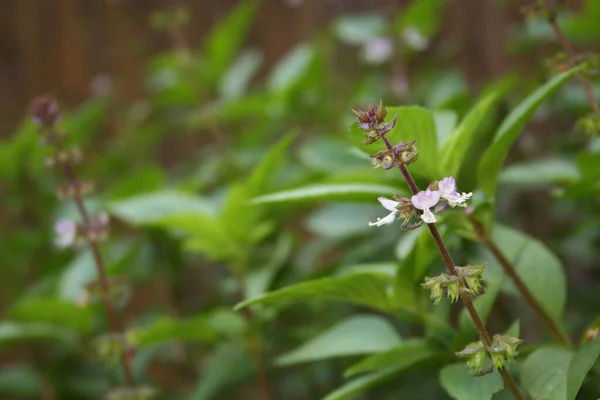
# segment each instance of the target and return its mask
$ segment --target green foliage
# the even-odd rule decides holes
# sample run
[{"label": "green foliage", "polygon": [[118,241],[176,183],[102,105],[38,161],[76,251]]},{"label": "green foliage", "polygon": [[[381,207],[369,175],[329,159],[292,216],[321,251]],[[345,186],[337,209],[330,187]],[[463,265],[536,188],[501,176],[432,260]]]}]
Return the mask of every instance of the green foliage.
[{"label": "green foliage", "polygon": [[[586,67],[571,68],[551,78],[539,74],[552,28],[513,20],[507,45],[520,70],[482,81],[483,72],[468,76],[453,61],[463,43],[440,33],[446,1],[410,1],[388,15],[370,11],[341,16],[287,50],[256,47],[254,28],[268,1],[237,1],[202,39],[193,37],[149,58],[134,101],[121,89],[88,99],[72,111],[62,108],[59,126],[66,146],[79,146],[85,155],[73,179],[94,181],[97,189],[84,200],[90,216],[104,210],[111,215],[110,237],[98,246],[110,287],[108,297],[118,321],[104,309],[95,254],[85,245],[59,250],[52,245],[53,223],[64,217],[80,219],[75,203],[54,199],[56,185],[66,183],[44,169],[51,148],[39,145],[43,135],[27,117],[0,144],[0,174],[3,197],[0,220],[5,279],[1,291],[5,318],[0,324],[0,356],[13,364],[0,367],[0,397],[26,399],[49,397],[75,399],[104,398],[124,383],[122,370],[93,358],[104,342],[115,365],[127,345],[131,348],[133,378],[142,390],[150,382],[164,399],[266,398],[306,398],[509,399],[510,395],[497,371],[475,378],[455,355],[471,343],[480,345],[482,368],[490,366],[490,354],[508,351],[485,349],[465,307],[445,300],[434,306],[421,284],[448,273],[427,225],[404,231],[397,221],[386,227],[367,226],[390,212],[380,206],[377,197],[412,196],[397,168],[373,169],[369,155],[385,148],[381,141],[363,147],[365,134],[349,111],[382,99],[389,104],[386,123],[397,114],[396,126],[387,135],[393,145],[415,140],[420,157],[407,167],[420,190],[445,177],[456,177],[458,191],[474,192],[466,207],[436,210],[437,228],[458,267],[486,265],[480,281],[486,293],[468,292],[483,323],[525,340],[508,371],[526,395],[541,399],[595,398],[600,389],[597,378],[600,341],[596,338],[598,293],[595,275],[598,252],[600,140],[577,133],[576,122],[592,112],[574,77]],[[585,328],[583,344],[556,343],[485,240],[487,233],[557,330],[569,337]],[[597,3],[589,0],[586,15],[560,15],[567,37],[590,49],[598,42]],[[195,31],[194,13],[184,7],[154,13],[150,20],[159,35],[182,38]],[[437,286],[438,297],[459,297],[460,284]],[[372,64],[364,54],[382,50],[385,60]],[[122,323],[124,336],[112,331]]]},{"label": "green foliage", "polygon": [[358,395],[373,387],[381,384],[393,378],[404,368],[401,367],[397,368],[391,368],[378,372],[364,375],[360,377],[352,379],[334,391],[328,394],[323,400],[342,400],[354,398]]},{"label": "green foliage", "polygon": [[525,125],[532,116],[543,101],[549,96],[563,83],[570,77],[582,68],[577,67],[558,75],[548,82],[534,91],[516,107],[510,113],[503,121],[494,136],[494,142],[491,144],[483,155],[478,167],[478,182],[481,188],[488,197],[493,198],[496,190],[496,186],[501,168],[506,158],[511,147],[522,131]]},{"label": "green foliage", "polygon": [[563,349],[540,349],[531,354],[524,362],[521,369],[521,378],[523,386],[531,396],[553,400],[565,399],[567,392],[567,380],[569,368],[573,355],[571,351]]},{"label": "green foliage", "polygon": [[321,200],[338,201],[372,201],[373,197],[383,193],[400,193],[403,191],[390,186],[358,183],[350,184],[322,184],[310,185],[298,188],[272,193],[257,197],[252,200],[253,204],[272,203],[294,201],[317,201]]},{"label": "green foliage", "polygon": [[366,315],[357,315],[340,322],[326,331],[306,342],[299,347],[280,356],[275,361],[278,366],[286,366],[298,363],[314,361],[331,358],[385,352],[400,344],[401,340],[389,322],[381,317]]},{"label": "green foliage", "polygon": [[322,301],[345,302],[367,306],[384,311],[393,311],[397,306],[393,297],[390,293],[390,279],[387,275],[372,273],[358,273],[337,277],[321,278],[287,287],[243,302],[236,305],[236,310],[256,304],[275,305],[285,305],[293,302],[317,300]]},{"label": "green foliage", "polygon": [[494,394],[502,390],[504,386],[501,376],[497,371],[491,373],[480,377],[473,376],[464,363],[458,363],[445,366],[440,372],[440,382],[449,395],[454,399],[459,400],[491,400]]},{"label": "green foliage", "polygon": [[407,340],[395,347],[366,358],[350,367],[345,373],[346,376],[353,376],[360,373],[370,372],[389,368],[393,368],[397,371],[410,368],[415,364],[435,356],[435,348],[429,342],[419,339]]},{"label": "green foliage", "polygon": [[575,353],[570,363],[567,378],[566,398],[569,400],[574,400],[584,381],[585,377],[600,357],[600,338],[597,338],[591,342],[584,345],[579,349]]}]

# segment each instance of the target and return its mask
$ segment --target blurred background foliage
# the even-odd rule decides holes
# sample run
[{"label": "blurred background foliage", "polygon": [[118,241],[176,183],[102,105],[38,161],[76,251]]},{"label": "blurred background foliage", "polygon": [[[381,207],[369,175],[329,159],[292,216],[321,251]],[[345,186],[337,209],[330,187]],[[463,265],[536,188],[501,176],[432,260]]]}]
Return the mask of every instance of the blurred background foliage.
[{"label": "blurred background foliage", "polygon": [[[557,74],[547,61],[561,50],[549,25],[539,20],[528,20],[519,12],[522,2],[493,0],[421,1],[264,0],[218,1],[59,0],[40,2],[11,0],[3,4],[0,56],[0,188],[3,198],[0,217],[2,267],[0,341],[0,397],[10,399],[96,399],[123,383],[120,369],[112,357],[97,357],[107,327],[103,308],[94,299],[95,269],[86,246],[70,251],[57,250],[52,241],[53,224],[60,218],[77,216],[73,205],[55,198],[57,179],[44,165],[45,148],[25,109],[31,97],[45,91],[59,98],[63,112],[60,128],[86,155],[78,175],[95,181],[95,193],[85,201],[90,210],[106,210],[112,217],[111,238],[101,247],[115,290],[114,300],[126,320],[128,343],[135,348],[134,373],[137,382],[157,388],[160,399],[340,399],[345,398],[488,399],[497,391],[461,393],[466,370],[452,355],[472,338],[472,327],[448,305],[431,306],[417,282],[442,266],[427,232],[368,227],[382,212],[377,196],[408,193],[398,173],[370,169],[370,159],[354,146],[358,139],[350,134],[351,109],[381,98],[389,105],[421,105],[438,145],[458,156],[423,157],[414,170],[421,185],[454,173],[462,190],[488,196],[482,208],[500,246],[521,269],[533,281],[549,273],[559,283],[536,292],[575,342],[600,323],[598,173],[600,141],[575,129],[577,120],[591,112],[583,91],[574,78],[554,85],[515,130],[507,163],[493,183],[477,176],[477,167],[503,119],[537,88]],[[518,330],[526,343],[522,360],[550,339],[515,291],[457,214],[448,214],[442,228],[458,262],[489,263],[489,325],[495,331]],[[582,52],[598,50],[600,7],[596,0],[570,1],[559,20],[569,40]],[[234,304],[294,284],[321,278],[316,284],[265,298],[266,306],[234,311]],[[538,353],[525,366],[548,365],[546,356],[558,362],[570,355]],[[474,132],[466,144],[447,144],[446,139],[459,130]],[[543,395],[526,374],[520,380],[530,395]],[[582,388],[582,400],[599,395],[597,382]],[[497,388],[496,375],[480,379],[482,387]],[[87,292],[92,300],[80,304]],[[598,79],[592,80],[598,98]]]}]

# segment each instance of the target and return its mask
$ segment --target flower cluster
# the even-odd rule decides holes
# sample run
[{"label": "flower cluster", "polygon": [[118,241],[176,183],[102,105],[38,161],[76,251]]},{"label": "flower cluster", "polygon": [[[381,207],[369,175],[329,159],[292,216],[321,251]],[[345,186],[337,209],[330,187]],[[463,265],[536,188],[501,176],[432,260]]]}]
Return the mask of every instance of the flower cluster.
[{"label": "flower cluster", "polygon": [[416,210],[420,210],[420,217],[424,223],[435,223],[437,220],[432,209],[437,212],[442,211],[446,206],[455,207],[457,206],[466,207],[465,201],[471,197],[473,193],[458,193],[456,187],[455,181],[453,177],[447,177],[438,182],[433,182],[427,190],[421,191],[413,196],[409,199],[396,196],[396,201],[381,197],[378,199],[383,207],[392,212],[391,213],[373,223],[369,223],[370,226],[379,226],[389,224],[395,220],[395,216],[399,215],[404,221],[402,225],[404,227],[410,219]]},{"label": "flower cluster", "polygon": [[396,123],[397,115],[389,123],[383,123],[387,115],[387,109],[384,107],[382,102],[378,105],[373,102],[367,110],[359,110],[351,109],[357,118],[360,126],[366,134],[367,138],[362,144],[368,145],[374,143],[384,135],[393,129]]},{"label": "flower cluster", "polygon": [[54,226],[55,236],[55,243],[58,247],[63,248],[70,247],[85,242],[97,242],[106,240],[108,235],[109,217],[107,213],[99,213],[95,218],[90,218],[87,224],[83,224],[69,219],[63,219],[56,222]]},{"label": "flower cluster", "polygon": [[[413,229],[425,223],[430,224],[437,222],[436,214],[450,207],[466,207],[466,201],[472,197],[472,193],[458,192],[455,179],[451,176],[433,182],[423,191],[419,191],[406,166],[418,159],[418,152],[415,147],[416,141],[403,142],[393,147],[386,135],[393,127],[396,121],[396,117],[389,123],[384,123],[387,112],[381,103],[377,106],[374,102],[366,111],[353,110],[367,138],[363,144],[370,144],[380,139],[385,143],[386,148],[371,155],[372,163],[375,168],[381,167],[387,171],[397,165],[414,194],[409,198],[394,195],[394,200],[383,197],[377,198],[382,206],[389,211],[388,215],[373,222],[369,222],[369,226],[380,226],[393,223],[397,219],[402,220],[401,229]],[[470,310],[474,310],[471,299],[485,292],[482,276],[485,267],[483,265],[458,267],[453,264],[443,242],[434,225],[429,225],[449,273],[433,277],[425,277],[422,287],[430,291],[430,296],[436,306],[444,296],[449,298],[452,303],[461,299]],[[481,340],[470,344],[456,355],[466,358],[469,368],[479,374],[491,372],[494,368],[501,369],[517,355],[517,348],[522,340],[509,336],[495,335],[492,340],[479,318],[472,317]],[[491,360],[491,365],[485,372],[483,368],[488,355]],[[410,224],[410,220],[416,215],[421,219],[418,223]],[[511,380],[510,375],[504,379]]]},{"label": "flower cluster", "polygon": [[452,275],[442,274],[435,277],[425,277],[425,281],[422,285],[424,288],[429,289],[431,293],[430,297],[434,300],[434,304],[437,305],[441,301],[442,297],[449,297],[453,303],[458,300],[460,291],[460,285],[459,278]]},{"label": "flower cluster", "polygon": [[484,364],[486,359],[485,354],[488,353],[491,357],[493,368],[500,369],[504,367],[509,363],[514,361],[514,357],[518,354],[517,347],[523,342],[521,339],[506,335],[500,335],[496,334],[493,338],[491,346],[486,346],[481,340],[476,342],[471,343],[465,347],[462,351],[456,353],[459,357],[466,358],[468,367],[475,373],[481,372],[484,368]]},{"label": "flower cluster", "polygon": [[426,289],[430,290],[431,294],[430,296],[436,305],[440,302],[443,297],[449,297],[452,302],[458,301],[461,289],[471,298],[484,293],[484,286],[482,282],[482,274],[485,266],[473,266],[455,267],[456,271],[456,275],[441,274],[435,277],[425,277],[424,282],[421,286]]}]

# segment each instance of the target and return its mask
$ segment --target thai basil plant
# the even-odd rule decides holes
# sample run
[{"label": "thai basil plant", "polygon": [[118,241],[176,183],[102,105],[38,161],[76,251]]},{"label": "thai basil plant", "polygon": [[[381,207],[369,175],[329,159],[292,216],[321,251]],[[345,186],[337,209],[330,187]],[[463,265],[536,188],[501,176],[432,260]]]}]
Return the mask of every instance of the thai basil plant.
[{"label": "thai basil plant", "polygon": [[[592,328],[576,348],[562,322],[566,296],[564,271],[552,252],[540,242],[494,220],[494,208],[503,194],[497,188],[502,166],[510,147],[529,118],[544,99],[581,68],[577,67],[558,75],[530,95],[505,118],[475,168],[464,163],[474,142],[481,140],[478,130],[502,92],[491,93],[481,99],[449,136],[441,137],[432,113],[420,107],[387,107],[373,102],[366,110],[352,109],[357,120],[350,128],[352,140],[368,152],[365,162],[390,174],[397,169],[407,187],[375,197],[388,214],[369,221],[363,229],[384,229],[378,240],[398,240],[398,264],[368,264],[340,269],[339,275],[311,280],[245,301],[237,308],[280,306],[299,301],[315,300],[353,303],[377,310],[390,318],[422,326],[426,335],[419,337],[397,337],[397,343],[376,343],[393,330],[386,318],[380,320],[380,326],[362,330],[356,320],[346,320],[277,359],[282,366],[330,357],[372,354],[346,369],[344,375],[352,379],[324,398],[329,400],[352,398],[385,382],[419,398],[438,395],[435,390],[412,387],[403,377],[431,369],[448,395],[456,399],[527,398],[575,399],[582,385],[589,385],[585,393],[594,393],[600,344]],[[486,325],[499,294],[507,288],[518,298],[518,306],[532,316],[546,340],[534,342],[519,336],[520,319],[491,333]],[[276,203],[300,198],[312,188],[299,188],[255,198],[255,203]],[[475,176],[477,184],[463,191],[457,176]],[[480,248],[471,255],[464,252],[465,240]],[[460,265],[455,262],[450,250],[463,248]],[[445,269],[444,273],[430,274],[440,257]],[[433,303],[433,308],[424,304],[424,291]],[[463,305],[462,312],[450,306],[455,301]],[[354,343],[354,349],[344,345],[345,340]]]}]

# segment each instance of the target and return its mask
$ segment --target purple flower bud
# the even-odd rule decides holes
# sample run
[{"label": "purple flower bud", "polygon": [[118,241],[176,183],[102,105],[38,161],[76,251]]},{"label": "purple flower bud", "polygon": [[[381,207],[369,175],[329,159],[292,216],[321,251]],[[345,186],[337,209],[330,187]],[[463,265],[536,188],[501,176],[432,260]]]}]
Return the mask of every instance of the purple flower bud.
[{"label": "purple flower bud", "polygon": [[58,108],[56,102],[52,99],[46,96],[41,96],[34,99],[31,104],[30,107],[33,119],[40,125],[44,126],[49,127],[53,126],[59,119]]}]

